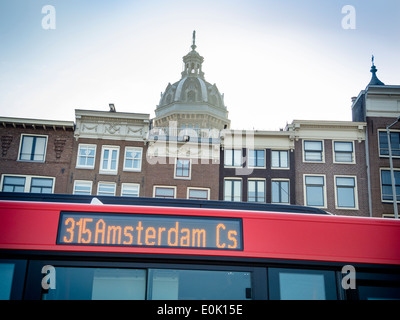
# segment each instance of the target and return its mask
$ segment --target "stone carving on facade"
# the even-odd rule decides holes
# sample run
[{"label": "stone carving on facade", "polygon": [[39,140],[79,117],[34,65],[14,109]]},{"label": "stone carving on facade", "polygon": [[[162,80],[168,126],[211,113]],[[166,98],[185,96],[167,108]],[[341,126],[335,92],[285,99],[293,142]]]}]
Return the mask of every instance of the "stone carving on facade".
[{"label": "stone carving on facade", "polygon": [[2,155],[4,158],[7,154],[8,150],[10,147],[11,143],[13,139],[13,136],[7,135],[3,136],[1,136],[1,143],[2,151]]},{"label": "stone carving on facade", "polygon": [[111,123],[109,124],[105,124],[104,127],[104,132],[113,135],[117,133],[120,133],[121,128],[122,127],[115,124]]},{"label": "stone carving on facade", "polygon": [[60,159],[61,157],[61,155],[64,149],[64,147],[66,143],[66,139],[58,138],[56,138],[54,142],[54,148],[56,155],[56,159]]}]

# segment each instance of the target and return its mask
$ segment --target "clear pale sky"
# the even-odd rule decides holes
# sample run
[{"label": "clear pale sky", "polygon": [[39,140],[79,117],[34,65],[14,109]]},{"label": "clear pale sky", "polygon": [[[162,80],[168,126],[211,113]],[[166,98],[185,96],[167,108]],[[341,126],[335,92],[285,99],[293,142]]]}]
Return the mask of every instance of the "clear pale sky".
[{"label": "clear pale sky", "polygon": [[[191,50],[192,33],[195,29],[197,50],[205,59],[203,66],[206,80],[216,84],[225,97],[232,129],[278,130],[294,119],[327,120],[351,120],[351,98],[365,88],[370,79],[371,54],[374,54],[378,78],[386,84],[400,85],[400,0],[371,1],[367,0],[306,0],[302,1],[290,0],[198,0],[119,0],[115,1],[95,0],[0,0],[0,116],[74,121],[74,109],[108,110],[108,103],[114,103],[118,112],[149,113],[153,118],[160,96],[168,84],[179,80],[182,69],[182,57]],[[41,10],[46,4],[55,7],[55,29],[43,29],[41,20],[47,16]],[[342,20],[349,22],[349,12],[341,13],[346,4],[355,8],[355,29],[343,29]]]}]

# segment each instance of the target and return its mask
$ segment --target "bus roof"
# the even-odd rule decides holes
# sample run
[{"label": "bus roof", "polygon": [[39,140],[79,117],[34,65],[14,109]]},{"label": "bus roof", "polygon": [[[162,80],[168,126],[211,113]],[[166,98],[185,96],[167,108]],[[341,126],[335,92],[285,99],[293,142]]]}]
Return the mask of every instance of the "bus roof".
[{"label": "bus roof", "polygon": [[102,204],[119,205],[161,206],[174,207],[183,207],[225,209],[241,210],[262,211],[284,212],[312,214],[330,214],[319,208],[295,205],[275,204],[225,201],[205,200],[179,199],[171,199],[153,198],[139,197],[105,196],[79,195],[65,194],[54,194],[24,193],[0,192],[0,200],[27,201],[55,202],[72,203],[91,203],[94,198],[98,199]]}]

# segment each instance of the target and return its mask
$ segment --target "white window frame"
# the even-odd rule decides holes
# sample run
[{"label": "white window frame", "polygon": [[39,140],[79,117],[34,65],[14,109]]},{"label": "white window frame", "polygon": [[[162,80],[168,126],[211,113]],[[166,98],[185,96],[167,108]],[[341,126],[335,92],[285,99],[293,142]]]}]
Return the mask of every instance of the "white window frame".
[{"label": "white window frame", "polygon": [[[257,169],[265,169],[266,167],[266,154],[265,149],[247,149],[247,166],[248,168]],[[263,151],[264,157],[263,164],[260,166],[251,166],[250,163],[250,152],[252,151],[257,151],[256,154],[261,151],[262,153]],[[256,164],[257,162],[257,157],[254,158],[255,162]]]},{"label": "white window frame", "polygon": [[75,180],[74,183],[73,190],[73,194],[79,194],[77,193],[76,192],[76,188],[78,184],[87,184],[85,185],[90,186],[90,190],[89,193],[86,194],[91,195],[92,193],[93,182],[92,181],[84,180]]},{"label": "white window frame", "polygon": [[[157,188],[164,189],[172,189],[174,190],[174,194],[173,196],[174,200],[176,198],[177,188],[176,186],[170,186],[160,185],[156,185],[154,186],[153,187],[153,197],[156,198],[156,192]],[[171,197],[167,197],[167,199],[169,198]]]},{"label": "white window frame", "polygon": [[[379,157],[384,158],[389,158],[389,154],[386,155],[382,154],[381,155],[380,138],[380,133],[383,132],[387,135],[387,131],[383,129],[378,129],[377,138],[378,136],[378,151]],[[400,135],[400,130],[392,129],[390,129],[390,134],[393,133],[399,133]],[[392,153],[392,157],[395,158],[400,158],[400,156],[394,155]],[[392,152],[393,150],[393,145],[392,147]]]},{"label": "white window frame", "polygon": [[[334,175],[335,195],[335,205],[336,209],[341,210],[359,210],[358,199],[357,176],[347,175]],[[354,195],[354,207],[347,207],[339,206],[338,204],[339,198],[338,193],[337,178],[350,178],[354,179],[353,195]],[[344,186],[340,186],[338,187],[342,187]]]},{"label": "white window frame", "polygon": [[[307,206],[315,207],[320,208],[327,208],[327,186],[326,175],[324,174],[303,174],[303,182],[304,200],[304,204]],[[307,202],[307,192],[306,177],[323,177],[324,184],[323,185],[323,202],[324,202],[322,206],[310,205]]]},{"label": "white window frame", "polygon": [[[224,167],[227,167],[238,168],[242,167],[243,161],[243,153],[242,149],[224,149]],[[229,163],[227,160],[227,152],[229,151],[233,152],[232,153],[231,157],[229,159]],[[240,159],[239,164],[235,165],[235,160],[237,156]]]},{"label": "white window frame", "polygon": [[[224,190],[223,197],[224,201],[230,201],[241,202],[243,198],[243,180],[240,178],[229,177],[225,177],[224,180]],[[239,181],[240,183],[240,190],[239,194],[240,198],[239,200],[232,200],[232,196],[231,194],[230,199],[227,199],[225,198],[226,194],[226,182],[229,181]]]},{"label": "white window frame", "polygon": [[[19,148],[17,157],[17,161],[26,162],[44,163],[46,159],[48,142],[48,135],[32,134],[23,134],[25,133],[21,134]],[[23,144],[24,137],[34,137],[45,138],[45,144],[44,149],[43,160],[32,160],[20,159],[21,157],[22,148]]]},{"label": "white window frame", "polygon": [[[290,204],[290,179],[282,178],[274,178],[272,179],[271,180],[271,203],[280,204]],[[273,188],[272,186],[273,182],[287,182],[288,184],[288,202],[274,202],[273,199],[272,194]]]},{"label": "white window frame", "polygon": [[[79,144],[78,149],[76,163],[76,168],[81,169],[93,169],[95,168],[96,154],[97,149],[97,145],[93,144]],[[94,158],[93,165],[80,165],[79,163],[80,153],[81,147],[93,147],[94,149]]]},{"label": "white window frame", "polygon": [[33,178],[44,179],[49,179],[53,180],[51,193],[54,193],[56,177],[44,176],[28,175],[8,174],[3,174],[1,177],[1,183],[0,190],[2,193],[4,181],[5,176],[6,177],[12,177],[25,178],[24,192],[26,193],[30,193],[32,180]]},{"label": "white window frame", "polygon": [[[289,150],[271,150],[271,169],[276,170],[289,170],[290,168],[290,154]],[[281,152],[286,152],[287,154],[287,165],[286,167],[280,166],[273,166],[272,157],[272,153],[275,152],[279,152],[279,162],[281,162]]]},{"label": "white window frame", "polygon": [[[344,140],[332,140],[332,147],[333,159],[333,163],[342,164],[356,164],[355,149],[354,141]],[[352,145],[352,150],[353,150],[351,154],[352,158],[352,161],[350,162],[336,161],[336,157],[335,144],[337,142],[351,143]]]},{"label": "white window frame", "polygon": [[[381,201],[383,203],[393,203],[395,197],[397,197],[397,193],[396,196],[392,195],[392,200],[383,199],[383,194],[382,175],[382,171],[388,171],[390,174],[390,168],[380,168],[379,176],[380,178],[380,183]],[[394,172],[400,172],[400,169],[394,169]],[[400,204],[400,200],[396,199],[398,204],[399,202]],[[396,181],[396,177],[395,175],[395,179]]]},{"label": "white window frame", "polygon": [[207,199],[203,199],[206,200],[210,200],[210,188],[191,187],[188,187],[187,190],[187,199],[195,199],[202,200],[203,198],[199,199],[201,198],[190,198],[190,191],[194,190],[197,191],[207,191]]},{"label": "white window frame", "polygon": [[[303,162],[310,163],[325,163],[325,155],[324,144],[324,140],[312,139],[304,139],[303,138],[302,143]],[[305,148],[306,142],[321,142],[322,148],[320,152],[321,152],[321,160],[306,160],[306,152]]]},{"label": "white window frame", "polygon": [[[116,194],[116,183],[114,182],[99,181],[97,187],[97,195],[102,196],[115,196]],[[112,192],[108,192],[105,194],[99,194],[100,190],[100,186],[106,186],[104,185],[112,186],[114,187],[114,191],[111,193]]]},{"label": "white window frame", "polygon": [[[140,172],[141,172],[142,164],[143,152],[143,148],[139,147],[134,147],[129,146],[125,147],[124,155],[123,170],[123,171]],[[140,159],[134,158],[129,158],[134,161],[132,162],[134,163],[136,159],[137,160],[139,161],[139,168],[135,168],[127,167],[126,164],[127,156],[127,152],[132,152],[133,149],[135,153],[136,152],[140,152]]]},{"label": "white window frame", "polygon": [[[180,179],[187,180],[191,180],[191,171],[192,163],[191,159],[187,158],[175,158],[174,175],[174,179]],[[189,162],[188,175],[189,176],[179,176],[177,175],[178,169],[178,161],[180,161],[181,160],[187,161]]]},{"label": "white window frame", "polygon": [[[249,178],[247,181],[247,202],[258,203],[266,203],[266,192],[267,188],[266,183],[266,179],[258,178]],[[249,201],[249,186],[250,182],[263,182],[264,184],[264,201]],[[257,195],[256,193],[256,197],[257,199]]]},{"label": "white window frame", "polygon": [[[140,197],[140,184],[138,183],[122,183],[121,186],[121,196]],[[137,195],[128,194],[124,194],[124,189],[128,187],[136,187],[137,189]]]},{"label": "white window frame", "polygon": [[[102,174],[117,175],[118,171],[119,157],[120,146],[104,145],[103,144],[102,149],[101,156],[99,173]],[[115,149],[117,152],[116,167],[115,169],[111,169],[111,165],[112,153]],[[109,150],[108,163],[108,164],[107,168],[103,169],[104,154],[106,150]]]}]

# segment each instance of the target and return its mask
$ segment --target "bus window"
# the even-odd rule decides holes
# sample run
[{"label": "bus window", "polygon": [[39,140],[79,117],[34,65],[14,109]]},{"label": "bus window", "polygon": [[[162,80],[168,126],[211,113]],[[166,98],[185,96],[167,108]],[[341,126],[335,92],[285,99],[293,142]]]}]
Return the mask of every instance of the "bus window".
[{"label": "bus window", "polygon": [[47,290],[41,297],[45,300],[112,300],[116,299],[121,300],[141,300],[145,299],[146,285],[146,271],[141,269],[121,269],[73,267],[56,267],[56,288]]},{"label": "bus window", "polygon": [[359,286],[358,289],[359,299],[362,300],[400,300],[400,287],[382,286]]},{"label": "bus window", "polygon": [[153,269],[149,269],[149,282],[148,299],[155,300],[221,300],[240,300],[251,299],[251,272],[226,271],[194,270]]},{"label": "bus window", "polygon": [[11,295],[12,284],[14,272],[15,264],[11,263],[0,263],[0,300],[9,300]]},{"label": "bus window", "polygon": [[274,268],[269,268],[269,285],[270,299],[275,300],[326,300],[337,299],[335,275],[333,271],[313,270]]}]

